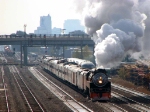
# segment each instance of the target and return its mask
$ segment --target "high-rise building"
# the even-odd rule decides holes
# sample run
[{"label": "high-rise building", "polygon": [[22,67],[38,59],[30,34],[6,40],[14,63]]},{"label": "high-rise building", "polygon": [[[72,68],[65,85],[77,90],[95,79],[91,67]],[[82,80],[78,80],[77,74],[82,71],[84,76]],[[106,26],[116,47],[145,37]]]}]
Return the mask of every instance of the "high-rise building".
[{"label": "high-rise building", "polygon": [[84,31],[85,27],[81,25],[80,20],[76,19],[68,19],[64,21],[64,25],[63,26],[65,30],[65,33],[68,34],[68,33],[73,31],[78,30]]},{"label": "high-rise building", "polygon": [[38,29],[33,32],[36,34],[43,34],[44,36],[44,34],[48,35],[51,34],[52,26],[51,17],[48,13],[48,16],[41,16],[40,19],[40,26],[36,28]]}]

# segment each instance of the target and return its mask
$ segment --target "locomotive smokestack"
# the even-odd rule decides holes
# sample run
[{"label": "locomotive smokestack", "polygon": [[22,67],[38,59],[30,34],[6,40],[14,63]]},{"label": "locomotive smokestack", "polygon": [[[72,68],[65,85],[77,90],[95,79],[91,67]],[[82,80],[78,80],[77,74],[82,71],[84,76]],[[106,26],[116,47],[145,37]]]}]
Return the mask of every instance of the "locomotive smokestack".
[{"label": "locomotive smokestack", "polygon": [[145,35],[148,37],[150,37],[148,32],[150,27],[149,28],[148,24],[150,21],[149,17],[150,13],[149,14],[150,9],[148,5],[150,2],[149,0],[82,0],[82,4],[80,0],[75,0],[76,9],[81,13],[82,11],[84,25],[86,26],[86,32],[91,35],[93,35],[92,38],[94,41],[96,45],[94,54],[96,59],[96,64],[100,67],[113,67],[118,65],[118,62],[121,62],[124,57],[128,54],[133,54],[139,52],[143,52],[148,46],[143,47],[143,42],[148,42],[142,40],[149,40],[143,36]]}]

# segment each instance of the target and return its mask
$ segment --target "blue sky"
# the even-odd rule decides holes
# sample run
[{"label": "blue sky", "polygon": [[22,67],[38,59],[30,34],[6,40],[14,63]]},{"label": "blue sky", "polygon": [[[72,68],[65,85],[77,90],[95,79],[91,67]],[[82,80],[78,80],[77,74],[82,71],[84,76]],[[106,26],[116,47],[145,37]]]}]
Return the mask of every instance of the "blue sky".
[{"label": "blue sky", "polygon": [[27,33],[31,33],[39,26],[40,16],[46,16],[49,14],[51,15],[52,19],[52,27],[58,27],[62,28],[63,26],[63,21],[67,19],[80,19],[80,16],[74,11],[74,7],[72,1],[73,0],[0,0],[0,34],[9,34],[14,32],[14,33],[18,30],[24,31],[24,24],[28,24],[27,25],[26,29]]}]

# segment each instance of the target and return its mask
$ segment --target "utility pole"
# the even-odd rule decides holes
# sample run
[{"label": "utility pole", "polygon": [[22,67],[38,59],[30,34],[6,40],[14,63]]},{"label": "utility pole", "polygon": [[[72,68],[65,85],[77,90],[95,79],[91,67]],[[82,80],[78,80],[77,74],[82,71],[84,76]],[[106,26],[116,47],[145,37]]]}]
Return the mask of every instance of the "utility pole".
[{"label": "utility pole", "polygon": [[24,38],[26,38],[26,26],[28,25],[24,24]]},{"label": "utility pole", "polygon": [[[27,43],[23,45],[24,58],[24,64],[26,67],[27,63],[27,46],[26,45]],[[24,38],[26,38],[26,26],[28,25],[24,24]]]}]

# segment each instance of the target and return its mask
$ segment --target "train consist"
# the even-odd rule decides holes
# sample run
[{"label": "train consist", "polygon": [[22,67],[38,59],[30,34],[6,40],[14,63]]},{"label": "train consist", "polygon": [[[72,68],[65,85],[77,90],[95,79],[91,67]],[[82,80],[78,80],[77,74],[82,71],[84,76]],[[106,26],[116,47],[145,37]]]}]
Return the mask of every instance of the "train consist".
[{"label": "train consist", "polygon": [[97,69],[93,63],[89,61],[83,60],[76,58],[59,59],[53,58],[55,57],[50,57],[46,56],[48,57],[44,57],[40,60],[41,64],[41,65],[44,69],[49,71],[55,75],[59,78],[78,88],[79,90],[83,90],[81,91],[89,97],[87,98],[89,98],[94,101],[97,100],[101,100],[106,101],[110,100],[111,96],[111,83],[108,79],[108,77],[105,69]]}]

